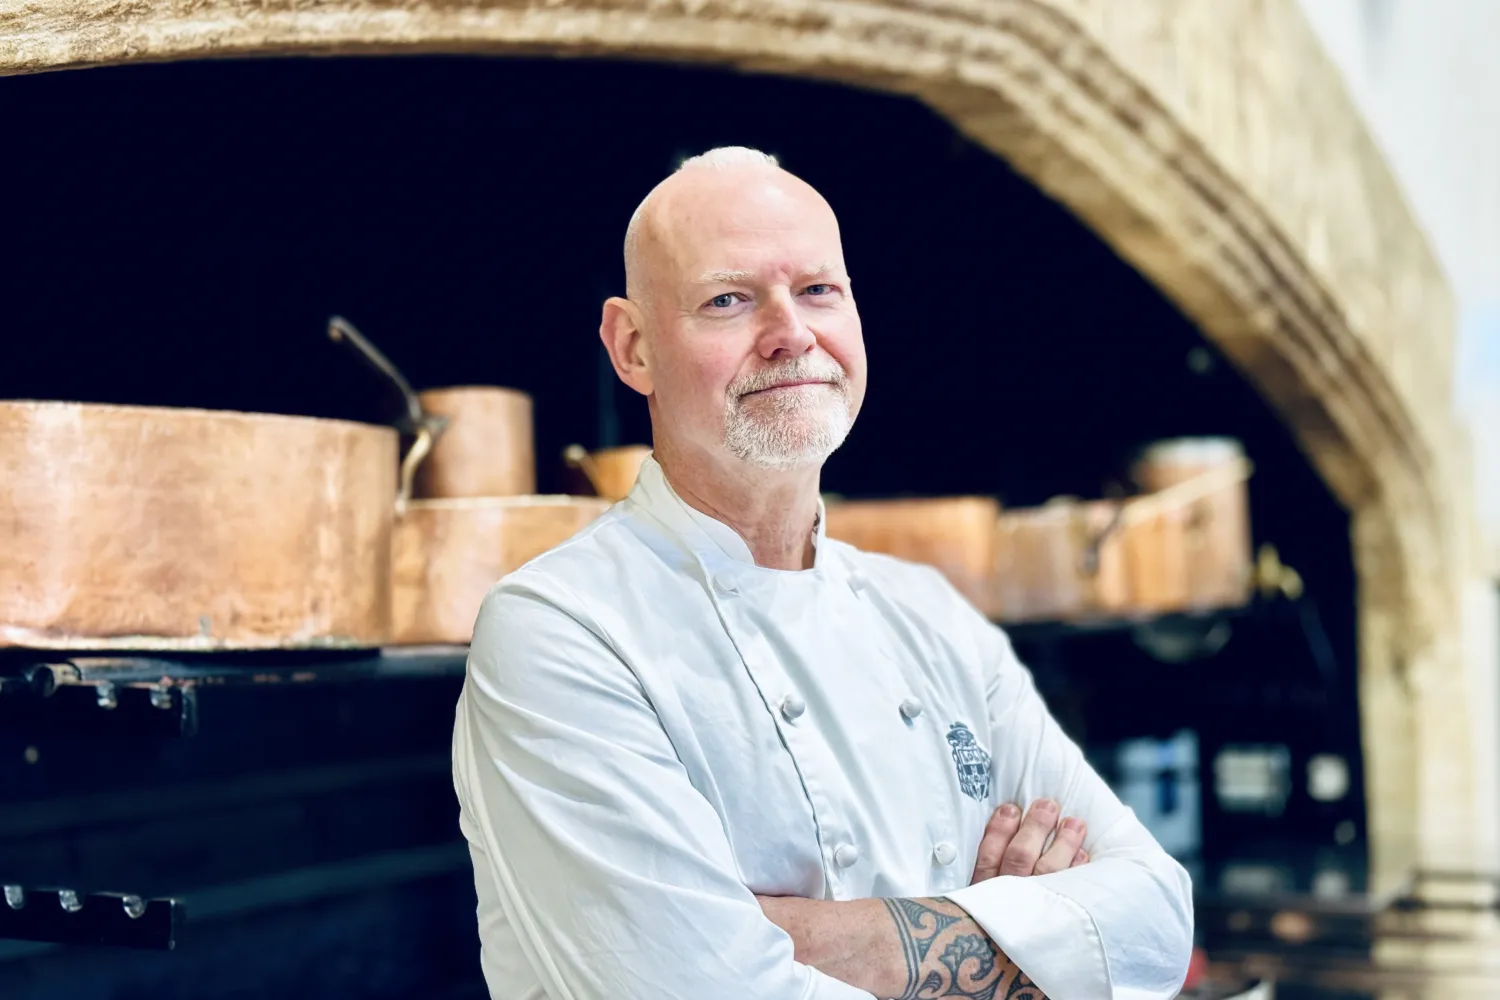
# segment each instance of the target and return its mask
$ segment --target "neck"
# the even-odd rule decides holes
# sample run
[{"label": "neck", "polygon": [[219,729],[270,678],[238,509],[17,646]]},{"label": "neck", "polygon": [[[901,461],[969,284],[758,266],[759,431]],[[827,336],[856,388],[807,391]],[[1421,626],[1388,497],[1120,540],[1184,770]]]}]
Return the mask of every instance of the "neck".
[{"label": "neck", "polygon": [[801,570],[813,567],[815,551],[812,536],[819,494],[820,470],[817,466],[786,471],[762,469],[663,441],[655,445],[652,452],[670,485],[686,504],[734,529],[746,543],[757,566],[785,570]]}]

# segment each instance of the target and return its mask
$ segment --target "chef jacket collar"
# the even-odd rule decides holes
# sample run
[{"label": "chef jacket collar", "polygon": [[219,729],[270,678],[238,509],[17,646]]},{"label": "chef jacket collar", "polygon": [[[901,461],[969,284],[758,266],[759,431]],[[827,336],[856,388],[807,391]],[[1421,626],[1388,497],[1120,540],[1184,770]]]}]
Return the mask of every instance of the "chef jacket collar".
[{"label": "chef jacket collar", "polygon": [[[689,547],[708,571],[713,572],[729,564],[748,566],[764,574],[781,574],[798,571],[773,570],[756,566],[753,555],[744,539],[730,526],[688,505],[673,489],[653,455],[648,455],[643,462],[629,499],[673,530]],[[824,544],[825,505],[819,497],[813,532],[814,558],[813,572],[830,569],[836,564],[829,549]]]}]

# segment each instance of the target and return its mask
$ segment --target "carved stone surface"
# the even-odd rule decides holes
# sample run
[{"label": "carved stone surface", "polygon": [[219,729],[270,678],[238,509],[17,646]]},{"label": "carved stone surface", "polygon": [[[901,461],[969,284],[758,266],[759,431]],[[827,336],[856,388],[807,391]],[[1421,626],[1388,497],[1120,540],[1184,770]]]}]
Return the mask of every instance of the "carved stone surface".
[{"label": "carved stone surface", "polygon": [[1380,872],[1397,873],[1412,859],[1453,868],[1473,863],[1493,792],[1475,787],[1474,745],[1459,706],[1468,692],[1457,594],[1474,571],[1467,445],[1449,417],[1453,316],[1449,290],[1390,173],[1293,0],[642,0],[57,0],[47,3],[0,2],[0,74],[156,60],[254,55],[443,52],[546,53],[710,62],[759,71],[818,77],[916,95],[1067,205],[1164,291],[1246,372],[1287,420],[1320,473],[1352,511],[1361,603],[1361,685],[1372,839]]}]

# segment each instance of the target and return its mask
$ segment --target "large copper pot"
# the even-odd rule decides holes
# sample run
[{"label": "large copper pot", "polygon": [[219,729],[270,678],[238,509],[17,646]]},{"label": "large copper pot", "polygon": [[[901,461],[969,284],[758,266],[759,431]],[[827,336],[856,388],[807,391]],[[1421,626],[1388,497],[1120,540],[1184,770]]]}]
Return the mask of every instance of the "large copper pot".
[{"label": "large copper pot", "polygon": [[985,614],[992,611],[999,503],[991,497],[976,496],[826,502],[826,535],[868,551],[881,552],[938,568],[965,597]]},{"label": "large copper pot", "polygon": [[1004,621],[1045,620],[1064,621],[1108,616],[1122,611],[1130,601],[1124,548],[1116,530],[1121,514],[1119,503],[1103,500],[1085,502],[1070,498],[1059,498],[1041,507],[1009,510],[1000,516],[996,550],[993,616]]},{"label": "large copper pot", "polygon": [[1131,472],[1145,494],[1127,502],[1121,524],[1130,562],[1133,602],[1144,612],[1161,612],[1239,606],[1249,601],[1255,581],[1246,480],[1252,470],[1237,441],[1226,438],[1188,438],[1159,442],[1145,451]]},{"label": "large copper pot", "polygon": [[330,648],[379,645],[391,635],[389,569],[398,440],[393,429],[336,420],[193,409],[24,401],[0,403],[0,645],[68,649],[223,650],[277,647]]},{"label": "large copper pot", "polygon": [[1102,500],[1083,502],[1063,497],[1039,508],[1008,510],[1000,518],[993,614],[1007,621],[1044,619],[1062,621],[1114,616],[1137,617],[1239,605],[1248,601],[1256,576],[1251,558],[1246,481],[1251,469],[1236,443],[1227,439],[1186,439],[1159,443],[1146,451],[1132,472],[1145,493],[1122,501]]},{"label": "large copper pot", "polygon": [[477,614],[486,592],[505,575],[580,531],[611,505],[607,500],[591,497],[551,496],[513,496],[412,501],[398,519],[394,532],[392,589],[395,644],[464,644],[470,641]]}]

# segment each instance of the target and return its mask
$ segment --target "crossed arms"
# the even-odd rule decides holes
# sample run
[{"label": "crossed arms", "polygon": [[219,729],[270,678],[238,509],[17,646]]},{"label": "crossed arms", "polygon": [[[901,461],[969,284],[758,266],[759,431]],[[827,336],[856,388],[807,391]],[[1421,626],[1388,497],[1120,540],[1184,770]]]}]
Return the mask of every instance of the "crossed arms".
[{"label": "crossed arms", "polygon": [[551,1000],[644,1000],[650,998],[752,997],[758,1000],[868,1000],[877,997],[966,997],[1068,1000],[1169,1000],[1181,985],[1191,944],[1191,904],[1186,877],[1102,784],[1051,721],[1023,670],[996,675],[993,724],[1006,727],[1006,756],[1020,762],[1012,773],[996,754],[995,786],[1016,802],[1049,795],[1088,820],[1088,863],[1027,878],[1010,868],[940,899],[827,901],[758,899],[747,887],[719,814],[692,782],[639,682],[601,638],[543,597],[515,586],[492,592],[476,626],[468,676],[455,720],[454,769],[478,880],[482,937],[489,955],[496,927],[514,932],[526,962]]},{"label": "crossed arms", "polygon": [[[943,997],[1018,1000],[1046,1000],[1040,990],[1002,951],[965,910],[943,897],[872,899],[838,902],[759,896],[764,913],[794,939],[795,958],[837,979],[880,997],[914,1000]],[[1082,846],[1086,825],[1074,818],[1059,824],[1059,807],[1053,800],[1038,800],[1023,814],[1013,803],[998,808],[988,822],[970,885],[1004,874],[1017,876],[1044,875],[1088,862]]]}]

